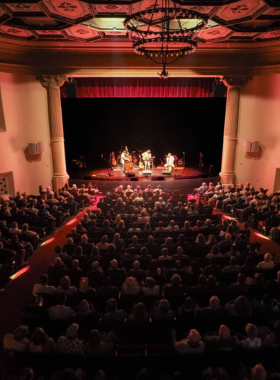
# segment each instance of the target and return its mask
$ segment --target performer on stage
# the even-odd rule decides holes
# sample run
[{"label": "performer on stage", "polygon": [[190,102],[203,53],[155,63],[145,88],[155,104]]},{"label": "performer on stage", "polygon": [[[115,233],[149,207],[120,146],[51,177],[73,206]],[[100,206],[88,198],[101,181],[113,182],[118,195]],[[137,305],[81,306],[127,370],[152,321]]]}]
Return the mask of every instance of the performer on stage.
[{"label": "performer on stage", "polygon": [[145,167],[144,170],[147,171],[145,170],[150,170],[150,165],[151,151],[149,148],[146,152],[142,153],[142,158],[144,162]]},{"label": "performer on stage", "polygon": [[171,155],[171,153],[168,153],[166,160],[166,164],[164,165],[166,169],[167,170],[171,171],[171,173],[174,167],[174,156]]},{"label": "performer on stage", "polygon": [[127,152],[128,151],[124,150],[123,151],[121,154],[121,160],[122,170],[122,174],[125,174],[125,165],[127,157]]}]

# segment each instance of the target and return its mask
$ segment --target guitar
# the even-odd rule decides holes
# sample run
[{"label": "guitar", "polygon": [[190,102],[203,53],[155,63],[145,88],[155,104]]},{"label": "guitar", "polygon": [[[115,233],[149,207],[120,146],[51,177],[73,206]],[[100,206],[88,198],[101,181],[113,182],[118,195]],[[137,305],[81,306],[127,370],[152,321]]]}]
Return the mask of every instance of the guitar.
[{"label": "guitar", "polygon": [[147,153],[143,153],[142,155],[142,159],[145,161],[149,161],[150,157],[151,156]]},{"label": "guitar", "polygon": [[141,155],[139,155],[139,169],[143,169],[144,167],[144,165],[142,161]]},{"label": "guitar", "polygon": [[111,155],[111,162],[112,166],[116,166],[117,164],[117,162],[115,156],[115,152],[112,152]]}]

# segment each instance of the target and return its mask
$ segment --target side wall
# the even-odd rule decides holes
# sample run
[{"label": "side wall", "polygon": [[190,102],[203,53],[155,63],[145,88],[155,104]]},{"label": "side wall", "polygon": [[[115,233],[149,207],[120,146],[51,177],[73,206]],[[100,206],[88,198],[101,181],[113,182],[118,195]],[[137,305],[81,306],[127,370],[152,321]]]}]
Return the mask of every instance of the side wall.
[{"label": "side wall", "polygon": [[[38,194],[38,186],[41,184],[45,186],[51,185],[52,179],[52,166],[48,120],[48,115],[47,92],[36,79],[35,76],[0,73],[0,169],[0,173],[13,172],[14,183],[15,191],[26,192],[30,194]],[[44,153],[40,155],[29,155],[28,150],[28,143],[33,142],[44,142]]]},{"label": "side wall", "polygon": [[[236,163],[235,163],[237,183],[241,183],[245,184],[248,181],[257,188],[261,187],[269,189],[269,193],[273,191],[276,172],[276,168],[280,166],[280,74],[271,75],[255,76],[246,86],[241,89],[239,116],[238,139],[236,154]],[[247,153],[243,152],[243,144],[244,140],[254,141],[256,140],[260,142],[260,151],[257,153]]]}]

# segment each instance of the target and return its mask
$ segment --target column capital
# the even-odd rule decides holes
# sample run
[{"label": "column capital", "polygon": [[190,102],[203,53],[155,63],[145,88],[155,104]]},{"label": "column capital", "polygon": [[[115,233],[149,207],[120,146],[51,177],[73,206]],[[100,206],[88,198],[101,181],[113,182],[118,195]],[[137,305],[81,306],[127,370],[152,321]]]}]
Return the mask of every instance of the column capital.
[{"label": "column capital", "polygon": [[57,88],[61,87],[64,83],[66,79],[66,76],[60,75],[41,75],[39,78],[39,80],[42,86],[47,89],[48,88]]},{"label": "column capital", "polygon": [[252,80],[252,76],[246,75],[230,75],[222,78],[223,83],[228,87],[241,87],[248,83],[249,80]]}]

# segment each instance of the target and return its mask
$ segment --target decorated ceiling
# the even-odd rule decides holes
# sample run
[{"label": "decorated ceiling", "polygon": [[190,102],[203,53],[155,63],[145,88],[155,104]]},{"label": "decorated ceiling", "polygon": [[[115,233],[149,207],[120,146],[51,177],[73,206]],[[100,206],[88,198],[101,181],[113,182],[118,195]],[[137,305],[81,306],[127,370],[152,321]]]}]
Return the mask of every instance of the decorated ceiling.
[{"label": "decorated ceiling", "polygon": [[[130,14],[150,9],[155,6],[156,0],[86,0],[82,1],[74,0],[43,0],[39,1],[33,0],[19,2],[15,1],[3,2],[0,2],[0,38],[32,41],[35,45],[37,41],[60,42],[66,42],[73,41],[93,44],[97,41],[126,41],[133,38],[126,30],[123,23],[124,19]],[[211,42],[217,43],[224,42],[263,42],[280,39],[280,0],[192,0],[170,0],[170,7],[194,10],[209,16],[208,26],[199,32],[196,38],[200,43]]]}]

